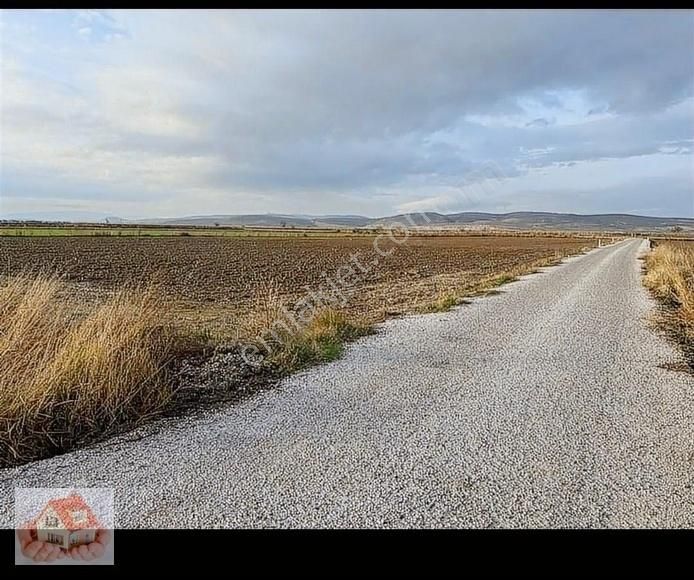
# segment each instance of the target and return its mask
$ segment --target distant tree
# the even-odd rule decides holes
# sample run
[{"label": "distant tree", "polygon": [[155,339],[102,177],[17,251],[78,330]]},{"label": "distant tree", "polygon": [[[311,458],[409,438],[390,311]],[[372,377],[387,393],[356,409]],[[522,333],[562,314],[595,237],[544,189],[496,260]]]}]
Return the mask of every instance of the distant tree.
[{"label": "distant tree", "polygon": [[215,222],[214,225],[215,227],[219,227],[220,225],[220,223],[219,222]]},{"label": "distant tree", "polygon": [[287,226],[287,222],[285,221],[283,221],[280,223],[280,227],[285,228]]},{"label": "distant tree", "polygon": [[673,232],[679,232],[683,231],[683,228],[680,226],[673,226],[670,231]]}]

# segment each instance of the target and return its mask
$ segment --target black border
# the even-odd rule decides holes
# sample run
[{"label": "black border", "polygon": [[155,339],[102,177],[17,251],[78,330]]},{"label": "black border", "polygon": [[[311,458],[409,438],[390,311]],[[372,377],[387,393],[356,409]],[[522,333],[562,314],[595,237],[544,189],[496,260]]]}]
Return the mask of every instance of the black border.
[{"label": "black border", "polygon": [[[694,530],[115,530],[114,566],[69,566],[51,567],[51,578],[82,576],[96,578],[112,575],[123,578],[122,573],[144,571],[177,577],[182,574],[218,571],[226,577],[251,577],[275,575],[296,575],[330,577],[336,575],[391,575],[434,577],[453,575],[479,577],[526,574],[557,577],[592,574],[652,574],[658,577],[690,575],[692,570],[691,552],[694,538]],[[44,578],[46,566],[14,565],[14,530],[4,529],[0,534],[5,554],[10,555],[9,577],[40,574]]]}]

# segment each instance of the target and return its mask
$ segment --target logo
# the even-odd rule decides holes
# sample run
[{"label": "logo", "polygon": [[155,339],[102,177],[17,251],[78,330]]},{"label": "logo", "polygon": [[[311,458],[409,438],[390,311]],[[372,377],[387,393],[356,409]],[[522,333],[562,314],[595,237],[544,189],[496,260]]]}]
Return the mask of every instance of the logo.
[{"label": "logo", "polygon": [[111,489],[94,488],[72,489],[21,488],[15,490],[15,505],[16,537],[15,564],[113,564],[113,493]]}]

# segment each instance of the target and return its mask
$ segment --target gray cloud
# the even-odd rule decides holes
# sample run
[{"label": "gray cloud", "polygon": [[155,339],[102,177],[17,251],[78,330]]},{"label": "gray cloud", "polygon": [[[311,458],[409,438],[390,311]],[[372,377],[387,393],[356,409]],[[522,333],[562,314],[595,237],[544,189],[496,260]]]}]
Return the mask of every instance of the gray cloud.
[{"label": "gray cloud", "polygon": [[[352,203],[351,213],[392,211],[400,205],[446,193],[492,162],[511,182],[531,169],[668,153],[691,156],[694,83],[694,13],[690,11],[431,11],[300,11],[242,12],[120,11],[71,15],[69,28],[89,26],[100,31],[99,42],[84,46],[84,39],[61,39],[57,48],[50,30],[5,35],[4,53],[16,64],[11,71],[3,65],[3,79],[19,86],[16,98],[2,96],[2,130],[8,144],[0,187],[17,198],[30,189],[49,193],[51,188],[83,192],[102,191],[114,200],[114,212],[136,192],[147,192],[153,201],[164,194],[179,199],[182,211],[191,196],[204,191],[211,206],[200,211],[270,211],[287,206],[287,194],[305,204],[295,210],[309,212],[314,205],[342,208]],[[593,205],[567,191],[567,203]],[[12,136],[33,132],[37,145]],[[533,196],[520,186],[515,195]]]},{"label": "gray cloud", "polygon": [[549,120],[543,117],[541,117],[528,122],[524,125],[527,127],[546,127],[552,124],[554,124],[554,120]]}]

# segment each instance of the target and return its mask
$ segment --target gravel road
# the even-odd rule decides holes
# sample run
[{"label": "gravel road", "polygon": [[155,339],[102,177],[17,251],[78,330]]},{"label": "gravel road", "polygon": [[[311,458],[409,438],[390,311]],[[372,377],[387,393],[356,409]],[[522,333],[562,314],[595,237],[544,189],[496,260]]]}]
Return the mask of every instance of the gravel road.
[{"label": "gravel road", "polygon": [[637,239],[598,249],[503,287],[503,291],[448,312],[387,321],[379,334],[356,342],[341,360],[299,374],[241,404],[193,419],[179,420],[139,440],[114,440],[94,447],[0,473],[0,526],[13,526],[13,487],[115,487],[117,527],[694,527],[694,377],[659,367],[681,359],[677,351],[647,326],[654,305],[641,285],[638,255],[648,243]]}]

